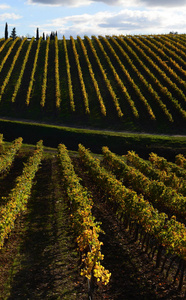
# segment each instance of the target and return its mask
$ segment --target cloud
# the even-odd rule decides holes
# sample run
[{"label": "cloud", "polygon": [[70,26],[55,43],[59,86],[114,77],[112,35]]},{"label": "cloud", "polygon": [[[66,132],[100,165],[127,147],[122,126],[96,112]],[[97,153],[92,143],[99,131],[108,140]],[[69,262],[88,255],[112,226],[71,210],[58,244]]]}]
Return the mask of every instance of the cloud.
[{"label": "cloud", "polygon": [[47,6],[68,6],[77,7],[85,5],[87,5],[91,4],[92,0],[28,0],[28,4],[39,4]]},{"label": "cloud", "polygon": [[3,13],[5,14],[0,14],[0,21],[11,20],[16,20],[21,18],[23,17],[14,13]]},{"label": "cloud", "polygon": [[149,9],[145,11],[139,10],[131,10],[126,8],[126,9],[116,12],[105,11],[96,13],[92,15],[91,14],[87,14],[68,16],[61,18],[56,18],[45,24],[32,25],[34,30],[36,26],[40,28],[40,32],[44,32],[50,34],[51,31],[58,31],[58,37],[62,35],[69,36],[77,37],[78,34],[82,37],[85,35],[91,36],[92,35],[103,35],[136,34],[149,34],[168,33],[171,31],[175,31],[182,32],[186,30],[186,25],[184,29],[184,27],[186,16],[186,12],[173,9],[164,9],[160,10],[156,9]]},{"label": "cloud", "polygon": [[146,5],[144,6],[155,7],[175,7],[186,6],[186,0],[176,0],[178,1],[172,0],[140,0],[139,2],[142,4]]},{"label": "cloud", "polygon": [[0,9],[9,9],[11,7],[8,5],[4,4],[0,4]]},{"label": "cloud", "polygon": [[118,6],[129,7],[135,6],[156,7],[175,7],[186,6],[186,0],[176,0],[178,1],[172,0],[28,0],[29,5],[30,4],[38,4],[54,6],[72,6],[76,7],[85,5],[89,5],[92,3],[98,2],[100,3],[104,3],[108,5]]}]

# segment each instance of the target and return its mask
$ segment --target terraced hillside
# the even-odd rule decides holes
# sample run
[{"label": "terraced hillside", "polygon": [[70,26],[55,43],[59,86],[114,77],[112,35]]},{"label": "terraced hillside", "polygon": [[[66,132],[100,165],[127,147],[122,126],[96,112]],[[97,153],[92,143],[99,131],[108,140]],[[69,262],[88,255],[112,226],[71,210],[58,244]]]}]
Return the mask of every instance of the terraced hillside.
[{"label": "terraced hillside", "polygon": [[16,39],[0,40],[0,117],[9,117],[49,122],[67,125],[119,129],[123,130],[184,133],[186,122],[186,64],[185,60],[186,38],[184,34],[170,35],[128,36],[103,36],[89,38],[85,36],[83,40],[78,36],[74,38],[58,40],[56,36],[55,40],[38,40]]},{"label": "terraced hillside", "polygon": [[24,146],[21,137],[10,143],[3,143],[1,134],[0,176],[0,194],[1,198],[0,213],[0,291],[1,299],[88,299],[127,299],[184,299],[186,289],[185,266],[186,233],[185,224],[185,193],[186,161],[183,155],[177,155],[175,163],[169,162],[164,158],[152,153],[148,160],[141,159],[136,153],[130,151],[124,156],[118,156],[111,152],[107,147],[103,147],[103,155],[95,155],[80,144],[78,152],[69,152],[65,145],[60,144],[57,149],[44,148],[41,140],[34,146]]}]

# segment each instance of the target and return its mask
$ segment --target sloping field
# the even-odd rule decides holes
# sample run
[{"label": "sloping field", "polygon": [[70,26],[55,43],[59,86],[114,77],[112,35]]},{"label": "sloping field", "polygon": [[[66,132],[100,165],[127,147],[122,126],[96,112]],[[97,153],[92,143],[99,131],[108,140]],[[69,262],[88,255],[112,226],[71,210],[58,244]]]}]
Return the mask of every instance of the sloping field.
[{"label": "sloping field", "polygon": [[91,37],[91,39],[85,36],[83,40],[79,37],[59,40],[36,40],[33,38],[30,42],[26,39],[6,40],[0,39],[0,117],[8,117],[35,120],[66,125],[81,126],[119,130],[172,133],[185,133],[186,115],[186,53],[186,35],[174,35],[122,36]]},{"label": "sloping field", "polygon": [[185,224],[186,208],[186,191],[185,187],[186,175],[186,159],[181,155],[176,155],[174,164],[153,153],[149,156],[149,160],[142,159],[135,153],[130,151],[124,156],[117,156],[106,147],[102,149],[102,155],[95,155],[80,144],[77,152],[71,152],[61,143],[57,149],[44,148],[41,140],[34,146],[24,146],[21,137],[9,143],[2,143],[1,135],[0,175],[0,195],[1,199],[0,212],[0,299],[7,299],[95,299],[100,300],[107,299],[111,300],[128,299],[184,299],[186,290],[185,266],[186,232]]}]

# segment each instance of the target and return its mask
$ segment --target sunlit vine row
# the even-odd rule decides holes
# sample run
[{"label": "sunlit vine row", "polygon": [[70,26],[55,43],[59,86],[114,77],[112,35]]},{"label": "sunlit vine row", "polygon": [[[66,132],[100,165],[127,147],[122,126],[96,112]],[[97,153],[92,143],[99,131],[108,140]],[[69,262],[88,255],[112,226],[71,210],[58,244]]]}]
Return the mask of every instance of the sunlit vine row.
[{"label": "sunlit vine row", "polygon": [[45,60],[44,64],[43,77],[42,88],[41,99],[40,104],[43,108],[45,105],[46,94],[47,82],[48,66],[49,49],[50,41],[50,37],[48,37],[47,40],[46,47]]},{"label": "sunlit vine row", "polygon": [[184,155],[182,154],[178,154],[177,156],[176,154],[175,160],[175,164],[176,164],[180,167],[184,169],[186,169],[186,159]]},{"label": "sunlit vine row", "polygon": [[[186,112],[181,106],[178,100],[173,97],[173,96],[166,86],[162,85],[160,81],[155,76],[152,72],[148,72],[148,76],[150,77],[153,82],[153,84],[157,86],[159,92],[163,93],[167,99],[171,101],[174,106],[182,116],[185,120],[186,118]],[[134,41],[134,39],[128,38],[126,38],[127,42],[132,44],[133,47],[137,49],[145,60],[151,65],[153,69],[157,69],[158,68],[156,64],[153,62],[154,61],[147,56],[149,55],[146,55],[145,51],[142,50]],[[139,41],[138,40],[137,37],[135,40]],[[143,63],[144,64],[145,64],[144,60]]]},{"label": "sunlit vine row", "polygon": [[100,91],[97,80],[96,80],[92,66],[88,56],[86,48],[80,36],[77,36],[77,40],[78,40],[81,46],[86,62],[88,66],[90,77],[91,75],[92,82],[94,86],[98,100],[100,105],[101,112],[105,117],[106,115],[106,108]]},{"label": "sunlit vine row", "polygon": [[[139,70],[135,65],[132,59],[130,59],[130,58],[124,50],[126,48],[132,55],[139,64],[141,69],[142,67],[146,72],[146,73],[152,77],[152,75],[150,71],[140,59],[130,46],[129,44],[125,42],[125,39],[121,39],[118,35],[117,40],[113,38],[110,37],[111,41],[115,44],[129,64],[132,70],[134,70],[135,73],[138,77],[144,86],[145,89],[151,94],[153,98],[157,103],[160,107],[170,122],[173,122],[173,120],[172,116],[168,110],[166,106],[162,101],[160,97],[157,92],[153,89],[152,85],[148,82]],[[123,47],[120,46],[118,42],[119,41],[121,42]]]},{"label": "sunlit vine row", "polygon": [[94,216],[93,218],[91,210],[92,206],[92,200],[87,192],[80,183],[80,179],[76,174],[70,158],[66,147],[61,144],[58,147],[58,157],[59,155],[60,168],[62,172],[62,180],[72,209],[71,213],[71,217],[74,229],[78,235],[77,242],[79,250],[82,254],[83,267],[81,270],[81,275],[91,279],[92,275],[104,284],[108,284],[111,274],[101,265],[100,261],[103,260],[103,256],[101,253],[101,246],[103,243],[99,241],[99,234],[101,231],[100,225],[96,222]]},{"label": "sunlit vine row", "polygon": [[[115,79],[121,90],[125,98],[128,102],[135,117],[138,118],[139,116],[138,110],[137,109],[127,90],[127,87],[126,87],[116,71],[116,70],[111,61],[105,50],[99,39],[94,36],[92,38],[96,41],[104,56],[110,68],[111,69]],[[129,74],[126,70],[124,66],[121,62],[119,58],[116,54],[114,50],[109,43],[107,43],[108,41],[102,37],[100,37],[104,40],[108,47],[111,53],[112,53],[122,69],[124,73],[127,78],[131,76]]]},{"label": "sunlit vine row", "polygon": [[158,180],[151,180],[138,170],[133,167],[126,164],[124,160],[117,156],[108,149],[108,147],[103,147],[102,149],[104,156],[104,162],[106,162],[110,170],[118,177],[116,178],[122,179],[122,183],[125,185],[129,185],[134,190],[139,193],[142,193],[144,196],[146,198],[162,211],[166,210],[169,214],[174,215],[185,218],[186,216],[186,197],[179,193],[175,190],[164,185],[164,183]]},{"label": "sunlit vine row", "polygon": [[24,57],[24,59],[19,75],[18,79],[15,86],[11,101],[14,102],[15,102],[15,98],[16,98],[18,91],[21,85],[22,80],[26,66],[28,60],[32,45],[35,39],[34,36],[29,43],[29,45],[26,53]]},{"label": "sunlit vine row", "polygon": [[107,198],[112,204],[117,215],[123,216],[123,218],[128,218],[138,223],[143,227],[146,232],[155,237],[159,244],[166,248],[167,253],[173,253],[179,256],[183,259],[186,259],[185,244],[186,246],[186,228],[184,224],[180,222],[176,221],[175,216],[172,216],[170,220],[165,213],[159,213],[158,210],[153,207],[151,203],[144,199],[142,195],[137,196],[137,193],[132,190],[128,189],[119,181],[112,175],[107,172],[104,168],[100,166],[100,163],[97,159],[93,158],[89,151],[83,146],[79,144],[79,154],[82,162],[86,168],[90,175],[93,181],[97,183],[98,185],[107,196]]},{"label": "sunlit vine row", "polygon": [[5,240],[8,236],[13,228],[16,218],[20,215],[21,211],[25,210],[28,200],[30,196],[31,190],[33,184],[33,180],[40,164],[43,152],[43,145],[41,140],[37,145],[37,149],[34,152],[33,156],[29,157],[29,158],[23,169],[22,174],[18,178],[17,176],[15,187],[11,190],[10,194],[6,198],[6,204],[0,207],[0,248],[2,248]]},{"label": "sunlit vine row", "polygon": [[56,107],[58,108],[60,107],[61,97],[60,85],[59,70],[59,56],[58,39],[56,35],[55,37],[55,80],[56,96]]},{"label": "sunlit vine row", "polygon": [[38,58],[39,54],[40,48],[42,37],[40,37],[40,39],[38,41],[37,48],[34,60],[32,71],[30,79],[28,88],[27,93],[26,100],[26,104],[29,105],[30,101],[31,94],[35,78],[34,80],[34,78],[37,65]]},{"label": "sunlit vine row", "polygon": [[[185,63],[186,55],[185,53],[186,49],[185,47],[180,41],[176,42],[172,39],[169,38],[169,36],[163,36],[162,38],[163,44],[161,45],[165,44],[164,48],[168,55],[171,55],[178,63],[179,61],[179,65],[186,67],[186,61]],[[181,69],[184,71],[186,70]],[[185,45],[185,42],[184,43]]]},{"label": "sunlit vine row", "polygon": [[[148,60],[156,71],[158,72],[159,76],[161,76],[162,80],[164,80],[174,91],[179,97],[179,99],[182,99],[185,103],[186,101],[186,97],[182,90],[178,88],[178,87],[162,69],[155,63],[155,60],[158,60],[159,63],[161,63],[161,58],[157,56],[155,52],[148,46],[145,44],[149,41],[145,39],[141,39],[135,38],[132,40],[136,41],[148,56]],[[162,65],[165,67],[166,64],[162,62]],[[173,71],[171,71],[171,72],[173,75]],[[174,72],[175,76],[178,76],[175,74]],[[150,57],[151,55],[152,59]],[[167,67],[168,69],[170,68],[168,67]],[[170,72],[170,70],[168,71]]]},{"label": "sunlit vine row", "polygon": [[68,54],[68,51],[65,37],[63,34],[63,42],[65,55],[66,67],[67,75],[68,87],[70,103],[71,110],[74,112],[75,111],[75,107],[74,98],[72,82],[71,78],[70,65]]},{"label": "sunlit vine row", "polygon": [[[183,86],[184,90],[186,88],[186,84],[184,80],[177,74],[179,71],[182,72],[182,76],[186,76],[186,71],[181,68],[180,67],[180,66],[171,58],[176,56],[173,51],[171,51],[165,46],[166,42],[164,41],[162,45],[161,40],[159,37],[157,41],[156,38],[153,38],[153,43],[151,38],[149,41],[149,38],[142,39],[142,41],[150,48],[152,52],[150,53],[153,55],[153,59],[154,61],[156,60],[164,71],[167,72],[167,76],[172,76],[173,80],[178,84]],[[156,54],[159,54],[164,57],[164,59],[168,60],[169,63],[170,61],[177,70],[177,72],[176,72],[171,68],[167,65],[166,61],[162,60],[160,56]],[[165,52],[168,52],[168,55],[165,54]],[[182,91],[179,92],[182,93]],[[168,47],[170,46],[169,44]],[[185,66],[186,68],[186,63]]]},{"label": "sunlit vine row", "polygon": [[123,116],[123,113],[121,109],[116,95],[108,78],[106,74],[105,70],[104,70],[99,58],[93,45],[91,39],[86,36],[85,35],[85,39],[88,43],[96,61],[99,68],[103,77],[104,81],[111,96],[113,102],[115,106],[118,116],[121,117]]},{"label": "sunlit vine row", "polygon": [[[152,164],[152,168],[157,168],[168,173],[173,173],[177,174],[175,175],[186,180],[186,170],[182,168],[182,164],[181,167],[179,166],[175,163],[169,162],[163,157],[158,156],[156,153],[151,153],[149,156],[149,160]],[[178,157],[181,157],[181,155],[177,155],[176,158],[177,161]]]},{"label": "sunlit vine row", "polygon": [[[146,98],[144,97],[139,88],[131,77],[129,73],[125,67],[124,64],[122,64],[119,58],[116,54],[115,51],[111,45],[108,41],[108,40],[102,37],[102,38],[107,45],[110,51],[117,60],[118,64],[119,62],[120,68],[121,68],[129,83],[129,84],[132,88],[132,89],[135,93],[138,99],[142,102],[146,109],[149,115],[152,120],[155,120],[156,118],[153,112],[151,107],[148,102]],[[118,47],[124,56],[124,52],[123,50],[114,38],[109,38],[115,43],[117,47],[117,49]],[[130,64],[130,60],[127,54],[125,52],[125,58]],[[133,67],[134,69],[134,66]]]},{"label": "sunlit vine row", "polygon": [[85,111],[86,114],[90,114],[89,103],[88,96],[85,85],[84,81],[81,67],[79,59],[79,56],[76,49],[75,42],[72,36],[69,38],[71,39],[72,47],[74,55],[77,68],[78,72],[79,79],[81,87],[82,95],[83,95],[83,99],[84,103]]},{"label": "sunlit vine row", "polygon": [[26,37],[25,39],[23,39],[14,57],[10,68],[4,80],[2,86],[1,84],[0,93],[0,102],[2,97],[2,96],[4,93],[4,91],[10,79],[11,75],[13,71],[17,60],[19,56],[22,49],[23,45],[27,39]]},{"label": "sunlit vine row", "polygon": [[18,36],[12,43],[3,59],[1,62],[0,67],[0,73],[2,71],[3,67],[12,51],[12,50],[19,39]]},{"label": "sunlit vine row", "polygon": [[12,39],[13,38],[8,38],[10,39],[5,40],[3,44],[0,48],[0,52],[2,52],[2,51],[5,47]]},{"label": "sunlit vine row", "polygon": [[8,147],[8,148],[5,153],[1,154],[0,157],[0,173],[3,173],[7,171],[10,167],[11,166],[17,152],[18,152],[22,145],[22,137],[21,137],[17,139]]}]

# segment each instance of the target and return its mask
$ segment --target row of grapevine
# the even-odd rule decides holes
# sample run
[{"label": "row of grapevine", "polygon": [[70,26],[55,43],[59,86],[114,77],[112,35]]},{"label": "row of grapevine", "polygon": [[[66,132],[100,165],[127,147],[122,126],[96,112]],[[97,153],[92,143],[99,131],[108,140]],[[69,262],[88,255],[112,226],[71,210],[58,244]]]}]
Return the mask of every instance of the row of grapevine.
[{"label": "row of grapevine", "polygon": [[99,58],[93,45],[91,40],[86,36],[85,35],[85,39],[88,43],[96,61],[102,74],[104,81],[111,96],[114,104],[115,105],[118,116],[121,117],[123,116],[123,113],[121,109],[116,95],[108,78],[106,74],[105,70],[104,70]]},{"label": "row of grapevine", "polygon": [[56,107],[58,108],[60,107],[61,97],[60,85],[59,72],[59,54],[58,43],[58,39],[56,35],[55,38],[55,79],[56,95]]},{"label": "row of grapevine", "polygon": [[82,70],[80,65],[79,56],[77,52],[75,42],[72,36],[70,37],[73,51],[78,72],[79,79],[81,87],[82,95],[83,95],[83,99],[84,103],[85,111],[86,114],[90,114],[89,103],[88,96],[85,85],[83,77]]},{"label": "row of grapevine", "polygon": [[[183,92],[178,87],[170,78],[158,65],[154,62],[156,58],[158,61],[162,61],[161,60],[154,52],[150,47],[146,46],[146,42],[145,44],[146,39],[145,38],[142,42],[140,39],[134,38],[135,42],[137,42],[143,50],[144,52],[148,53],[148,59],[151,64],[152,65],[153,65],[154,70],[156,70],[161,77],[163,81],[165,81],[169,88],[170,86],[176,94],[177,93],[180,99],[183,99],[183,101],[186,101],[186,98]],[[151,55],[152,58],[151,59],[149,55]],[[163,65],[165,65],[164,63]]]},{"label": "row of grapevine", "polygon": [[[166,86],[162,85],[162,84],[158,79],[152,72],[148,72],[148,75],[149,77],[152,81],[155,86],[157,86],[158,93],[159,92],[160,92],[165,95],[166,99],[171,101],[174,106],[182,116],[185,120],[186,118],[186,112],[181,106],[178,100],[174,98],[172,94],[168,89]],[[160,72],[161,74],[161,70],[159,70],[158,66],[154,63],[152,59],[150,59],[148,55],[145,52],[145,51],[140,48],[136,43],[138,42],[140,43],[137,38],[132,39],[128,38],[127,39],[128,43],[132,44],[132,45],[140,54],[143,58],[143,64],[144,64],[146,60],[152,67],[152,69],[157,70],[159,74]],[[166,77],[166,75],[163,76]]]},{"label": "row of grapevine", "polygon": [[6,152],[0,155],[0,173],[3,173],[7,171],[10,167],[11,166],[14,159],[16,155],[16,154],[19,150],[21,148],[23,139],[20,137],[21,138],[16,139],[9,147],[6,151]]},{"label": "row of grapevine", "polygon": [[15,99],[17,95],[19,89],[21,85],[23,75],[24,75],[25,68],[28,60],[32,45],[35,39],[34,36],[31,40],[26,53],[24,59],[21,69],[18,79],[15,86],[11,101],[14,102],[15,102]]},{"label": "row of grapevine", "polygon": [[144,196],[146,198],[156,206],[159,210],[164,211],[166,210],[170,215],[175,215],[179,217],[186,218],[186,198],[181,194],[177,193],[177,191],[171,188],[166,187],[162,181],[156,180],[151,180],[138,170],[126,164],[125,161],[118,157],[113,153],[106,147],[103,147],[104,160],[107,164],[112,172],[117,175],[119,179],[122,179],[123,184],[129,186],[138,193],[142,193]]},{"label": "row of grapevine", "polygon": [[175,163],[182,168],[186,169],[186,160],[185,156],[181,155],[183,154],[178,154],[175,159]]},{"label": "row of grapevine", "polygon": [[[138,118],[139,116],[138,111],[136,107],[127,90],[127,87],[126,87],[116,71],[109,57],[103,47],[99,39],[94,36],[93,35],[93,39],[96,40],[96,41],[104,56],[110,68],[111,69],[115,79],[125,97],[129,104],[135,117]],[[110,44],[107,44],[111,53],[112,53],[119,63],[123,71],[126,76],[129,75],[124,66],[120,61],[118,56],[116,54],[112,47],[111,48]],[[107,40],[103,38],[106,43],[107,43]]]},{"label": "row of grapevine", "polygon": [[169,162],[164,158],[160,158],[157,154],[153,153],[152,152],[149,156],[149,160],[153,164],[150,164],[133,151],[128,151],[128,153],[125,157],[127,158],[128,162],[138,169],[147,176],[153,180],[162,180],[163,177],[161,177],[160,172],[157,168],[158,164],[161,165],[162,170],[166,171],[167,174],[174,173],[176,177],[180,177],[184,179],[185,181],[186,177],[186,171],[182,168],[178,167],[176,164]]},{"label": "row of grapevine", "polygon": [[[113,103],[119,117],[123,116],[125,104],[124,101],[130,106],[131,113],[136,119],[136,124],[138,124],[138,118],[143,119],[142,113],[144,109],[148,119],[155,120],[159,119],[157,103],[166,118],[169,122],[178,121],[179,113],[182,119],[186,119],[186,113],[185,106],[186,99],[185,95],[186,85],[183,76],[185,76],[186,72],[181,66],[183,64],[177,59],[178,53],[168,49],[170,42],[164,42],[164,38],[118,37],[109,37],[105,38],[101,36],[97,39],[94,35],[90,40],[86,35],[83,41],[78,35],[77,42],[71,37],[68,43],[63,36],[63,41],[59,41],[56,36],[54,43],[50,43],[50,39],[44,42],[39,39],[31,72],[30,81],[28,78],[28,88],[25,97],[26,104],[29,105],[32,95],[32,91],[36,80],[35,76],[38,65],[42,75],[39,79],[41,82],[41,99],[37,99],[40,103],[41,107],[45,107],[46,96],[52,97],[53,90],[48,93],[48,83],[47,81],[50,76],[48,68],[49,58],[49,47],[55,47],[55,95],[56,107],[60,107],[61,99],[61,79],[59,73],[59,63],[64,50],[65,63],[66,69],[60,72],[66,72],[68,84],[64,87],[69,92],[64,91],[64,95],[69,98],[71,111],[75,111],[74,96],[74,92],[77,87],[72,85],[73,76],[71,59],[74,58],[68,55],[68,50],[72,49],[75,59],[83,100],[86,114],[90,114],[90,109],[88,85],[85,87],[85,74],[88,69],[89,75],[96,96],[97,106],[103,116],[108,116],[106,105],[109,101],[106,96],[107,94]],[[15,69],[15,65],[22,61],[20,57],[20,52],[25,41],[20,39],[12,40],[10,39],[2,44],[1,48],[5,43],[11,42],[6,53],[1,61],[0,70],[4,69],[5,63],[11,65],[6,75],[3,72],[2,84],[0,88],[0,100],[4,93],[8,92],[8,88],[11,84],[10,80],[17,80],[14,87],[11,100],[14,102],[22,83],[22,78],[26,79],[27,70],[31,67],[27,64],[32,48],[33,39],[28,43],[29,45],[20,69],[20,75],[13,79],[13,72]],[[40,55],[44,47],[41,48],[41,42],[46,44],[46,50],[44,60],[44,67]],[[12,51],[14,52],[19,42],[19,47],[11,63]],[[75,47],[81,47],[81,53],[82,57],[80,60],[78,52],[80,48]],[[123,119],[128,121],[130,117],[125,114]],[[33,97],[39,97],[39,93],[34,93]],[[106,63],[106,71],[104,68],[104,63]],[[63,44],[59,49],[59,43]],[[114,81],[117,85],[115,89],[114,85]],[[163,49],[157,48],[162,45]],[[165,54],[162,49],[166,50]],[[169,112],[168,108],[173,111]],[[118,93],[117,86],[119,87]]]},{"label": "row of grapevine", "polygon": [[30,102],[30,100],[31,94],[34,82],[35,78],[34,80],[37,65],[37,61],[38,61],[39,54],[41,43],[42,38],[41,36],[38,42],[37,48],[34,61],[31,75],[28,88],[27,92],[26,103],[28,106]]},{"label": "row of grapevine", "polygon": [[0,52],[2,52],[6,45],[10,42],[11,38],[10,38],[6,40],[5,40],[1,47],[0,48]]},{"label": "row of grapevine", "polygon": [[[159,54],[160,54],[163,60],[160,60],[160,57],[157,57],[158,60],[162,67],[167,71],[169,75],[170,72],[177,82],[185,87],[185,83],[176,72],[181,73],[182,77],[186,75],[186,71],[184,69],[180,68],[180,65],[186,67],[186,63],[185,62],[180,56],[175,53],[175,51],[171,51],[171,43],[163,39],[161,40],[158,38],[154,37],[153,42],[153,43],[148,40],[150,47],[152,47],[153,50]],[[173,71],[167,64],[167,62],[171,64],[172,66],[176,71]],[[179,65],[178,63],[179,61]]]},{"label": "row of grapevine", "polygon": [[46,46],[45,61],[44,66],[43,75],[42,90],[41,101],[40,103],[43,108],[45,106],[46,94],[47,82],[48,66],[49,49],[50,43],[50,38],[48,37],[47,39]]},{"label": "row of grapevine", "polygon": [[[162,101],[160,97],[157,92],[153,89],[152,85],[148,82],[139,70],[135,65],[133,61],[127,54],[124,49],[126,48],[135,58],[135,60],[139,63],[140,67],[144,68],[147,74],[151,73],[149,69],[143,63],[138,57],[136,53],[132,49],[125,41],[125,40],[118,37],[117,40],[111,37],[109,37],[112,42],[116,45],[117,49],[119,49],[122,54],[124,59],[129,63],[131,69],[134,70],[135,73],[138,77],[140,81],[143,85],[146,91],[147,89],[148,91],[153,98],[160,107],[170,122],[173,122],[173,120],[172,116],[168,110],[166,106]],[[120,41],[124,47],[123,48],[119,45],[118,41]]]},{"label": "row of grapevine", "polygon": [[[160,44],[162,44],[161,47],[164,51],[163,52],[165,56],[166,54],[167,59],[173,63],[172,61],[172,57],[180,66],[182,66],[186,67],[185,59],[186,57],[185,52],[185,48],[182,44],[178,43],[174,46],[174,41],[170,40],[168,37],[164,36],[162,36],[162,42],[164,42]],[[180,68],[177,70],[183,74],[185,74],[185,70],[181,68]],[[161,42],[160,38],[158,41]]]},{"label": "row of grapevine", "polygon": [[9,48],[6,54],[1,62],[0,67],[0,72],[1,72],[4,66],[4,65],[6,62],[12,50],[19,39],[18,36],[13,42]]},{"label": "row of grapevine", "polygon": [[[170,162],[169,162],[163,157],[161,157],[154,153],[153,153],[149,155],[149,160],[152,164],[153,169],[154,168],[157,168],[163,171],[166,171],[168,174],[173,172],[174,173],[175,173],[177,177],[184,178],[182,179],[186,180],[186,170],[184,169],[182,163],[180,168],[177,164]],[[178,155],[177,157],[176,155],[176,160],[178,160],[178,158],[182,157],[182,160],[184,163],[185,159],[183,156],[184,155]]]},{"label": "row of grapevine", "polygon": [[80,36],[77,36],[77,40],[78,40],[81,46],[86,62],[88,66],[90,77],[91,75],[92,82],[94,86],[97,96],[100,105],[101,113],[104,115],[102,116],[106,116],[106,109],[101,93],[99,89],[98,83],[95,77],[90,60],[89,59],[86,48]]},{"label": "row of grapevine", "polygon": [[67,46],[65,36],[63,36],[63,40],[65,56],[66,68],[67,75],[68,87],[69,97],[71,110],[74,112],[75,110],[74,96],[72,82],[71,78],[70,65],[69,59]]},{"label": "row of grapevine", "polygon": [[26,39],[27,38],[23,39],[14,57],[10,68],[4,80],[2,86],[1,84],[0,93],[0,99],[1,101],[2,96],[4,93],[5,89],[8,84],[13,71],[17,60],[19,56],[22,49],[24,42],[25,44]]},{"label": "row of grapevine", "polygon": [[79,154],[82,162],[84,166],[85,166],[91,177],[99,186],[106,195],[109,200],[112,204],[115,211],[117,215],[125,219],[129,219],[138,224],[140,224],[145,231],[155,238],[159,245],[163,246],[166,250],[167,253],[173,253],[181,258],[181,259],[186,260],[185,246],[186,242],[186,229],[184,224],[177,221],[173,215],[169,220],[165,213],[161,213],[156,209],[152,205],[149,201],[145,200],[142,195],[137,195],[136,192],[126,188],[125,186],[112,175],[107,172],[103,167],[101,167],[99,162],[90,154],[89,150],[85,149],[82,145],[79,145]]},{"label": "row of grapevine", "polygon": [[[184,79],[183,81],[178,74],[171,68],[167,65],[166,61],[162,61],[161,56],[160,58],[159,54],[163,54],[163,56],[165,56],[163,51],[159,48],[162,44],[153,39],[153,43],[151,40],[147,39],[145,39],[144,43],[147,48],[148,46],[148,50],[153,60],[153,61],[157,61],[162,71],[160,72],[165,72],[166,76],[163,77],[167,77],[166,78],[171,76],[172,77],[172,81],[170,77],[169,80],[169,84],[171,84],[171,88],[172,86],[175,91],[175,83],[183,86],[184,90],[186,86]],[[179,96],[185,101],[186,98],[185,97],[181,89],[176,90],[177,92],[179,92]],[[185,73],[181,76],[185,76],[186,74],[186,72],[183,72]],[[181,69],[179,65],[178,68],[179,71]],[[166,57],[165,57],[166,59],[168,58]],[[153,50],[154,48],[154,52]],[[157,54],[158,52],[158,56]]]},{"label": "row of grapevine", "polygon": [[30,195],[33,182],[33,180],[40,164],[43,152],[43,145],[41,140],[37,144],[37,148],[34,152],[33,156],[29,157],[29,158],[23,169],[22,173],[23,174],[17,177],[17,181],[15,186],[7,197],[6,204],[0,207],[0,248],[2,248],[4,241],[8,236],[14,226],[14,223],[17,217],[22,211],[26,209],[27,202]]},{"label": "row of grapevine", "polygon": [[62,172],[62,180],[64,184],[71,207],[72,210],[71,217],[74,228],[77,234],[77,242],[79,250],[82,254],[83,267],[81,270],[81,275],[87,277],[90,281],[93,276],[106,285],[108,283],[111,275],[101,264],[100,261],[103,260],[103,256],[101,253],[101,248],[102,242],[99,241],[99,234],[101,231],[100,225],[97,223],[92,215],[91,209],[92,207],[92,200],[85,189],[80,183],[80,180],[76,174],[66,148],[64,145],[60,144],[58,147],[58,153],[60,165],[60,168]]},{"label": "row of grapevine", "polygon": [[[149,161],[151,161],[153,165],[150,164],[141,158],[133,151],[128,151],[128,153],[126,156],[127,160],[136,168],[138,169],[152,180],[158,180],[163,182],[166,186],[171,187],[177,191],[177,192],[182,194],[186,197],[185,178],[185,172],[179,168],[174,164],[168,163],[173,166],[171,167],[171,171],[167,172],[169,171],[167,169],[161,170],[158,169],[156,163],[154,162],[158,159],[155,158],[159,157],[154,153],[150,153],[149,157]],[[164,158],[162,159],[166,161]]]}]

